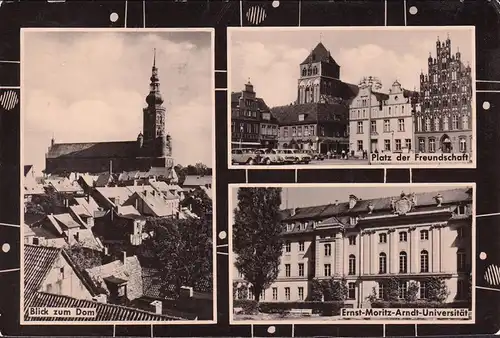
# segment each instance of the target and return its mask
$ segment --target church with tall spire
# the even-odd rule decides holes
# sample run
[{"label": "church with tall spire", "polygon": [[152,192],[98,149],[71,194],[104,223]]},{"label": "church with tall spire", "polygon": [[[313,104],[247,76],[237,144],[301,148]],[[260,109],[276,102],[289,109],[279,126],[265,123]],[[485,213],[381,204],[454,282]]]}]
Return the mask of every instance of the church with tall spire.
[{"label": "church with tall spire", "polygon": [[[110,171],[116,173],[135,171],[148,172],[155,172],[154,176],[169,180],[175,180],[174,161],[172,155],[172,146],[171,139],[166,130],[166,109],[163,105],[164,101],[160,91],[160,83],[156,61],[156,50],[155,48],[150,80],[150,87],[149,92],[145,99],[146,106],[143,110],[143,122],[142,131],[138,135],[136,140],[130,141],[103,142],[67,143],[57,143],[53,136],[46,157],[45,174],[58,174],[81,173],[96,174]],[[120,125],[118,120],[116,126]]]}]

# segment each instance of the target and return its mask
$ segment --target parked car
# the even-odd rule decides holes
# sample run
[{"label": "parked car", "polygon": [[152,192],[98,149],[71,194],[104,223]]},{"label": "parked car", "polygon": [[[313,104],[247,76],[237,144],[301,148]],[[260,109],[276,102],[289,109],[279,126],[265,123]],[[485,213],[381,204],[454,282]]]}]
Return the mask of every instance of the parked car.
[{"label": "parked car", "polygon": [[275,149],[276,153],[282,157],[284,161],[285,164],[294,164],[296,161],[296,157],[294,153],[293,153],[291,149]]},{"label": "parked car", "polygon": [[278,154],[276,150],[272,149],[260,149],[261,154],[262,158],[260,162],[260,164],[268,165],[277,164],[284,164],[284,158]]},{"label": "parked car", "polygon": [[232,149],[232,163],[235,164],[243,164],[252,165],[260,163],[262,159],[262,153],[259,149],[249,148],[234,148],[236,149]]},{"label": "parked car", "polygon": [[312,159],[312,157],[308,154],[304,153],[302,150],[294,149],[295,150],[291,150],[293,155],[295,156],[295,163],[299,164],[300,163],[308,164]]},{"label": "parked car", "polygon": [[303,150],[304,153],[308,155],[314,160],[323,160],[325,159],[325,155],[320,153],[313,150]]}]

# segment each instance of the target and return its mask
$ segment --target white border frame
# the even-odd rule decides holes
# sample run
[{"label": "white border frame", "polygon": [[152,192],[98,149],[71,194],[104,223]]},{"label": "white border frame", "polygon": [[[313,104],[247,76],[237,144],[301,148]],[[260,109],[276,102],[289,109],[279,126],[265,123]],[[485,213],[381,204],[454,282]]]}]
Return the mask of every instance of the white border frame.
[{"label": "white border frame", "polygon": [[24,147],[23,137],[24,133],[24,105],[25,95],[23,95],[23,90],[24,74],[23,69],[24,35],[30,32],[92,32],[96,33],[100,32],[111,33],[129,32],[146,33],[157,33],[155,34],[178,32],[210,32],[211,54],[211,89],[212,105],[211,109],[212,117],[212,192],[212,232],[213,288],[212,294],[213,308],[213,316],[212,320],[190,320],[168,321],[50,321],[25,321],[24,315],[24,211],[21,207],[20,255],[20,325],[62,325],[66,326],[79,325],[120,325],[124,326],[129,325],[194,325],[217,324],[217,253],[216,200],[216,159],[215,142],[216,138],[215,109],[215,28],[21,28],[20,35],[20,108],[20,185],[20,205],[24,206],[24,159],[23,155]]},{"label": "white border frame", "polygon": [[[404,168],[427,169],[431,168],[444,169],[468,168],[475,169],[477,165],[477,144],[476,113],[478,103],[476,99],[476,33],[475,26],[455,26],[345,26],[333,27],[329,26],[305,27],[227,27],[227,90],[228,94],[227,103],[227,117],[228,123],[227,127],[228,143],[228,169],[280,169],[284,170],[289,169],[377,169]],[[371,31],[376,34],[385,31],[392,31],[396,30],[409,31],[443,31],[444,34],[448,31],[468,30],[472,30],[472,58],[470,62],[471,67],[472,87],[472,135],[473,141],[471,146],[472,154],[472,163],[455,163],[445,164],[438,162],[431,164],[420,164],[413,162],[407,164],[403,163],[399,164],[349,164],[348,160],[346,164],[318,165],[285,165],[279,166],[257,165],[233,165],[231,159],[231,123],[232,119],[231,114],[231,96],[232,90],[231,83],[232,55],[231,51],[232,43],[232,32],[258,31],[270,33],[277,31],[314,31],[331,33],[336,32],[341,32],[346,30]],[[414,122],[411,127],[414,129]],[[414,131],[411,135],[415,136]]]},{"label": "white border frame", "polygon": [[[472,183],[396,183],[392,184],[372,183],[339,183],[303,184],[298,183],[272,184],[247,183],[243,184],[228,184],[228,228],[229,290],[228,294],[229,298],[229,321],[230,325],[269,325],[273,324],[278,325],[287,325],[291,324],[308,325],[333,325],[342,324],[367,325],[372,324],[376,325],[385,324],[391,325],[420,324],[441,325],[460,324],[464,325],[475,324],[476,306],[476,200],[476,182]],[[380,187],[381,190],[388,187],[399,187],[403,188],[414,187],[422,187],[425,186],[435,186],[437,191],[441,187],[473,188],[472,203],[472,225],[471,240],[472,296],[471,302],[472,306],[472,319],[468,320],[427,320],[423,319],[411,320],[401,320],[397,319],[387,320],[346,319],[330,320],[320,320],[295,318],[280,320],[234,320],[233,315],[233,298],[232,287],[234,267],[233,262],[232,240],[233,212],[236,207],[233,203],[234,196],[237,188],[244,187],[259,187],[263,188],[270,187],[293,188],[338,188],[342,187],[371,188],[375,188]]]}]

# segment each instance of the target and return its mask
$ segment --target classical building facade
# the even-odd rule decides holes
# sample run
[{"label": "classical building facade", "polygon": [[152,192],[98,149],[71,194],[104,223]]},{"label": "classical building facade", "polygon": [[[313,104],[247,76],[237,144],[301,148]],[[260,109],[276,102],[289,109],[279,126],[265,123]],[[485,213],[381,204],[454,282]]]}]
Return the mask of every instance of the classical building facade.
[{"label": "classical building facade", "polygon": [[439,152],[452,153],[470,153],[472,145],[472,131],[473,123],[472,116],[473,102],[471,66],[464,66],[459,50],[453,55],[449,36],[445,42],[436,41],[436,57],[428,56],[428,73],[420,73],[420,92],[418,104],[415,109],[415,139],[417,152],[428,153]]},{"label": "classical building facade", "polygon": [[352,99],[356,96],[358,88],[353,85],[340,81],[340,68],[324,45],[320,42],[299,66],[299,76],[297,90],[297,101],[289,105],[271,108],[272,115],[276,117],[280,125],[279,140],[279,148],[310,149],[324,153],[335,150],[339,152],[343,149],[348,150],[348,137],[347,133],[349,104]]},{"label": "classical building facade", "polygon": [[[396,197],[363,200],[353,195],[345,202],[282,211],[285,243],[281,259],[279,277],[261,296],[261,300],[278,302],[309,300],[313,279],[346,278],[348,287],[347,306],[358,307],[369,307],[368,298],[375,289],[376,297],[383,299],[386,292],[383,282],[392,277],[398,277],[400,282],[398,293],[400,298],[404,299],[410,282],[416,282],[419,287],[418,298],[425,299],[428,294],[428,277],[439,277],[444,279],[449,292],[447,302],[471,302],[468,295],[469,278],[473,256],[472,247],[472,187],[449,190],[396,196]],[[235,282],[245,285],[244,277],[235,270],[233,274]]]},{"label": "classical building facade", "polygon": [[388,93],[379,92],[381,84],[375,77],[369,77],[362,80],[359,85],[359,91],[356,97],[352,102],[350,106],[349,119],[349,149],[357,156],[362,156],[364,152],[371,153],[376,152],[380,153],[387,152],[409,152],[413,150],[413,131],[412,98],[415,93],[402,88],[401,84],[397,80],[393,83]]},{"label": "classical building facade", "polygon": [[245,85],[245,89],[240,92],[233,92],[231,95],[231,144],[233,148],[247,148],[270,147],[276,147],[278,136],[278,125],[276,119],[270,114],[270,110],[262,98],[258,98],[250,81]]},{"label": "classical building facade", "polygon": [[174,162],[172,156],[171,140],[165,129],[166,110],[163,104],[164,100],[160,92],[160,85],[156,63],[154,58],[150,80],[150,91],[146,98],[147,105],[143,110],[143,130],[134,141],[78,143],[57,143],[53,139],[46,155],[46,174],[75,173],[101,173],[110,170],[117,172],[137,170],[147,171],[153,168],[162,168],[164,178],[172,178]]}]

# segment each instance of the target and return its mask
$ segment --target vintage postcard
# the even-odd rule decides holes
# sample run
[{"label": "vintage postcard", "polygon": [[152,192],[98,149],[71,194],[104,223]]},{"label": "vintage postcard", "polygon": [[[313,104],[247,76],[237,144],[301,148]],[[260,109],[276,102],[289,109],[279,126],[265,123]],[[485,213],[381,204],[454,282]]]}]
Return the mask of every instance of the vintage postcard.
[{"label": "vintage postcard", "polygon": [[443,184],[234,184],[229,186],[230,279],[231,324],[288,323],[300,324],[355,323],[375,324],[390,323],[404,324],[415,323],[437,324],[474,323],[475,299],[475,183],[449,183]]},{"label": "vintage postcard", "polygon": [[475,26],[442,26],[438,27],[330,27],[250,28],[228,27],[228,87],[231,92],[228,108],[229,120],[228,124],[229,168],[252,168],[263,166],[270,169],[288,167],[301,168],[370,167],[475,168],[476,149],[475,104]]},{"label": "vintage postcard", "polygon": [[216,322],[215,235],[215,220],[214,81],[214,29],[67,29],[22,29],[21,86],[22,138],[21,142],[23,205],[21,240],[21,325],[61,324],[200,324]]}]

